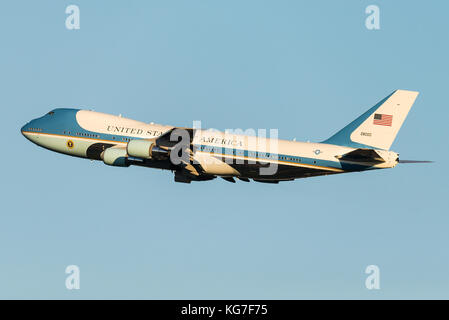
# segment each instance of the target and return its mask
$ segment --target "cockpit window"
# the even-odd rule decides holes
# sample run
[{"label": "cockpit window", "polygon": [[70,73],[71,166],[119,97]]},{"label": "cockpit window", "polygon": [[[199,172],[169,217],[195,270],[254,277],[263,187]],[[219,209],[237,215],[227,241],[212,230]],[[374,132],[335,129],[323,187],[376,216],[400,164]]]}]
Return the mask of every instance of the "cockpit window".
[{"label": "cockpit window", "polygon": [[55,112],[52,111],[48,112],[48,115],[53,115],[54,113]]}]

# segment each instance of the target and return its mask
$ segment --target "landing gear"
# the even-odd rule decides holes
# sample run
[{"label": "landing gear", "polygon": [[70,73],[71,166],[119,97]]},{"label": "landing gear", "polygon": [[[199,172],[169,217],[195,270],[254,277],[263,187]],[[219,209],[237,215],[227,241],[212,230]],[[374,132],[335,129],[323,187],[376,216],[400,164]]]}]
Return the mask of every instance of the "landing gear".
[{"label": "landing gear", "polygon": [[174,175],[174,180],[175,182],[186,183],[191,183],[192,180],[181,172],[177,171],[176,171]]}]

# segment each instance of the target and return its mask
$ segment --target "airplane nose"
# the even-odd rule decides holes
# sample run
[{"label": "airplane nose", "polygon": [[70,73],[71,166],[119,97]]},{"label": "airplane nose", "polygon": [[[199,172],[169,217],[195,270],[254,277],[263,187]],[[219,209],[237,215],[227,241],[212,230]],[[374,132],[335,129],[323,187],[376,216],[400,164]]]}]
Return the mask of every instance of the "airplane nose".
[{"label": "airplane nose", "polygon": [[21,131],[22,135],[26,136],[25,135],[24,133],[26,130],[26,128],[28,124],[29,123],[25,124],[26,125],[22,126]]},{"label": "airplane nose", "polygon": [[25,138],[30,139],[29,137],[29,133],[28,133],[30,129],[31,122],[26,123],[23,127],[22,125],[21,132],[22,134]]}]

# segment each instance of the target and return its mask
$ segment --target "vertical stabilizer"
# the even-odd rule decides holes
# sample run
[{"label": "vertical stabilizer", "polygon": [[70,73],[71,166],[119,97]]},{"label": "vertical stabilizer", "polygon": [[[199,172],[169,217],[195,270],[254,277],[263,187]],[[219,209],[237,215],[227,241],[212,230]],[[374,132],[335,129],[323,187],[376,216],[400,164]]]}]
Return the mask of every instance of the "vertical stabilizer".
[{"label": "vertical stabilizer", "polygon": [[389,150],[406,117],[409,112],[419,93],[414,91],[400,90],[396,90],[362,115],[334,135],[322,143],[339,145],[357,148],[369,148]]}]

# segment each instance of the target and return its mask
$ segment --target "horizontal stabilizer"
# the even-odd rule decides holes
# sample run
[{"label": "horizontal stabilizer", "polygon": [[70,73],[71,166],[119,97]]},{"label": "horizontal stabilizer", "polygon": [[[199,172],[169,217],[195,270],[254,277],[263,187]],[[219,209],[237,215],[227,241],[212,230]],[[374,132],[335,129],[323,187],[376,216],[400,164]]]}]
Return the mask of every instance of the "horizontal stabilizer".
[{"label": "horizontal stabilizer", "polygon": [[377,163],[381,163],[386,161],[374,150],[372,149],[364,149],[360,148],[343,155],[337,156],[336,155],[337,159],[344,161],[362,162]]}]

